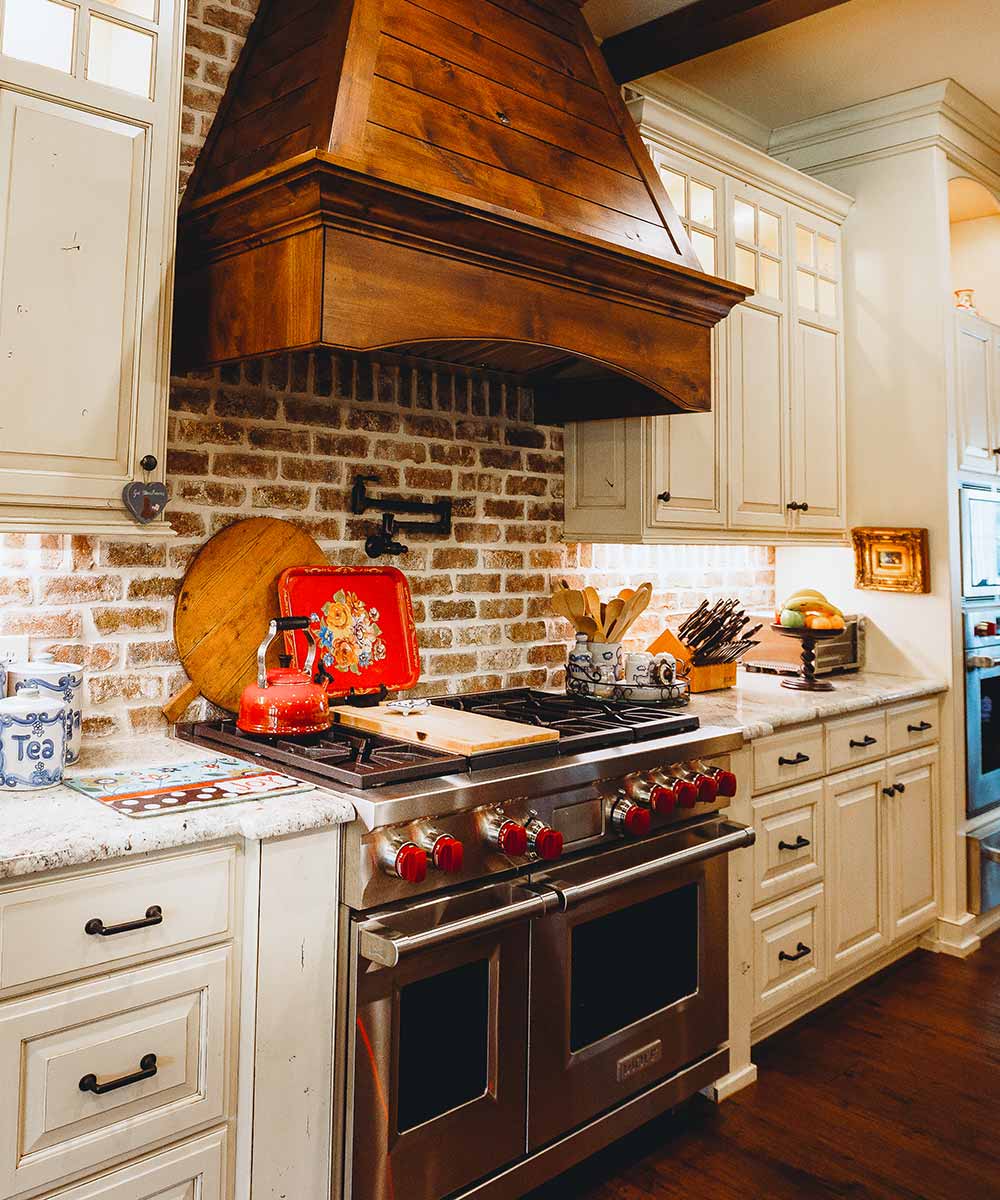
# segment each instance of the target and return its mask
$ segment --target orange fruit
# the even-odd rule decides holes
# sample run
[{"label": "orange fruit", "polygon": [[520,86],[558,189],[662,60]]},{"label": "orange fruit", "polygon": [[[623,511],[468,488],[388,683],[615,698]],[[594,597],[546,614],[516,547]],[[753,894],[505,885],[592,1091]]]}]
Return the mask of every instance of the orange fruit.
[{"label": "orange fruit", "polygon": [[807,628],[819,630],[830,630],[836,628],[832,617],[820,614],[808,614],[806,617],[806,624]]}]

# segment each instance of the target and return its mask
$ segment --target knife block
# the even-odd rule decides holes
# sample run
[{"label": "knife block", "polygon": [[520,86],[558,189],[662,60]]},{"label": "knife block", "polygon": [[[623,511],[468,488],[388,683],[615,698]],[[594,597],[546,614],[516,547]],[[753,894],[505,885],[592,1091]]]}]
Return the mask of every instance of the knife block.
[{"label": "knife block", "polygon": [[655,654],[666,652],[672,654],[678,662],[678,673],[688,680],[691,694],[699,694],[730,688],[736,686],[738,665],[736,662],[730,663],[699,665],[692,665],[693,650],[677,638],[673,631],[668,628],[647,648],[649,652]]}]

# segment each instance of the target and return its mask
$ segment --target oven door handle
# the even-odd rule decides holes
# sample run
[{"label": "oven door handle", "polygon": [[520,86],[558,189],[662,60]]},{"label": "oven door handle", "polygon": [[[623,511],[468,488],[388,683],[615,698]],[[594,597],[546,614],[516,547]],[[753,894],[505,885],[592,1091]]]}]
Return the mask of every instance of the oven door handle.
[{"label": "oven door handle", "polygon": [[526,898],[497,909],[471,915],[425,930],[410,934],[395,931],[376,918],[360,926],[359,952],[362,957],[380,966],[392,968],[398,965],[401,958],[412,953],[433,948],[465,936],[483,933],[522,920],[538,917],[559,908],[559,895],[545,887],[532,892],[525,888]]},{"label": "oven door handle", "polygon": [[557,879],[549,880],[550,884],[559,894],[563,911],[581,902],[629,884],[672,870],[707,860],[754,844],[756,837],[753,828],[725,821],[720,827],[720,834],[701,844],[685,848],[662,857],[634,865],[601,877],[576,884],[565,884]]}]

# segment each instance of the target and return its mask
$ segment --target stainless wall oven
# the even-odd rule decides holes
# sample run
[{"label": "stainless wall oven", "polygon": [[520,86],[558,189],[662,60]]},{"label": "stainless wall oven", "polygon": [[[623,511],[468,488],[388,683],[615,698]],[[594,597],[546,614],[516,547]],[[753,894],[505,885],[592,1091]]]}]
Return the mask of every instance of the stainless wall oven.
[{"label": "stainless wall oven", "polygon": [[1000,806],[1000,609],[976,607],[965,612],[967,771],[967,814],[971,817]]},{"label": "stainless wall oven", "polygon": [[352,969],[350,989],[346,1194],[352,1200],[439,1200],[453,1196],[490,1200],[511,1200],[569,1164],[726,1072],[729,1054],[720,1048],[728,1036],[728,852],[753,842],[753,832],[716,814],[638,841],[581,855],[551,868],[541,864],[519,878],[350,918]]}]

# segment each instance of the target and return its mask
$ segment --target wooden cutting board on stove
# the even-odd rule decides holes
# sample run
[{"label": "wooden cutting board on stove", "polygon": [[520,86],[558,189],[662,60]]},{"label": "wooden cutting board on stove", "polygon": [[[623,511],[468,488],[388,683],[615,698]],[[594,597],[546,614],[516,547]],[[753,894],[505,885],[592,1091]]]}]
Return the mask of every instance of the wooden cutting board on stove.
[{"label": "wooden cutting board on stove", "polygon": [[529,725],[433,705],[403,714],[393,711],[390,705],[375,707],[336,706],[331,709],[337,722],[352,728],[467,756],[524,745],[558,741],[559,732]]},{"label": "wooden cutting board on stove", "polygon": [[[199,694],[226,711],[236,712],[243,688],[257,678],[256,649],[266,634],[270,620],[279,616],[278,580],[283,571],[292,566],[326,565],[327,559],[313,538],[289,522],[272,518],[251,518],[229,525],[205,544],[189,565],[175,606],[174,635],[180,659],[191,682],[164,706],[163,712],[171,722],[177,721]],[[278,643],[272,649],[272,658],[280,652]]]}]

